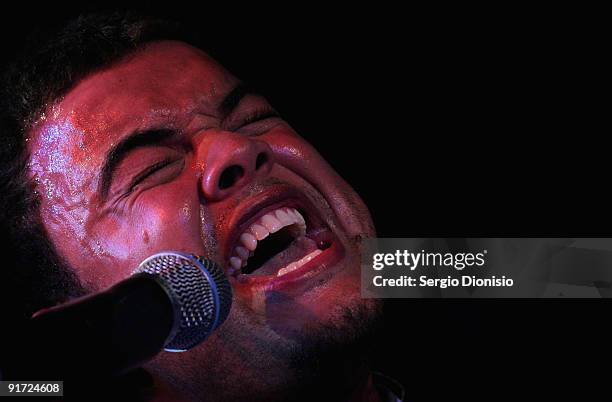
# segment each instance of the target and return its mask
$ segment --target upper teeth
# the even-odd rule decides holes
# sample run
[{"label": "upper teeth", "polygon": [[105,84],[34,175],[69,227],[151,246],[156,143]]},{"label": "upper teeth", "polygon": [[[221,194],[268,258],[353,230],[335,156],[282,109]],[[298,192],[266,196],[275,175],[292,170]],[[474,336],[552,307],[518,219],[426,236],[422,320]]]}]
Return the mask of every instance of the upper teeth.
[{"label": "upper teeth", "polygon": [[251,224],[249,228],[239,236],[239,245],[234,248],[229,261],[232,267],[237,270],[246,265],[248,259],[253,253],[257,247],[258,242],[266,238],[270,233],[274,233],[287,226],[296,225],[298,231],[298,235],[304,235],[306,231],[306,226],[305,221],[301,214],[294,208],[283,207],[267,213]]}]

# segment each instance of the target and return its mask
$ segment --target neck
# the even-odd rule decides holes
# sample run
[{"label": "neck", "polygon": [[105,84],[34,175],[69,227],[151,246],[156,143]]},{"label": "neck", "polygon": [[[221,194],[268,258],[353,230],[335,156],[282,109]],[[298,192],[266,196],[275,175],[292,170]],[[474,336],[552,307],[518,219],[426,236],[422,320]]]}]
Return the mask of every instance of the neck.
[{"label": "neck", "polygon": [[[382,402],[381,396],[374,385],[372,375],[368,372],[363,379],[363,380],[358,383],[354,390],[349,396],[346,402]],[[180,396],[179,398],[180,392],[162,381],[158,378],[156,378],[154,387],[146,392],[146,396],[142,399],[153,402],[183,401],[188,402],[190,398],[184,399]],[[293,393],[291,397],[295,397]]]},{"label": "neck", "polygon": [[347,402],[381,402],[381,398],[379,393],[374,385],[373,380],[371,373],[368,374],[365,380],[361,382],[350,397]]}]

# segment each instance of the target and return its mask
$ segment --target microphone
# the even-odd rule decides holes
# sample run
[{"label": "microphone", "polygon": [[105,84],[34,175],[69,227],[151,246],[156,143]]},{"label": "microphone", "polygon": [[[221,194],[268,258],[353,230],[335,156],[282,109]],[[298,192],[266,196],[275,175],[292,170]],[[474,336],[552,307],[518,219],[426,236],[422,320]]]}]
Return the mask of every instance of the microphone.
[{"label": "microphone", "polygon": [[77,375],[82,372],[105,374],[120,374],[139,366],[154,357],[163,349],[170,352],[186,351],[202,342],[225,321],[230,311],[232,300],[231,287],[221,267],[213,262],[194,255],[175,252],[164,252],[145,259],[128,279],[122,281],[104,291],[83,297],[58,306],[38,311],[30,321],[30,331],[35,337],[31,357],[39,372],[47,374]]}]

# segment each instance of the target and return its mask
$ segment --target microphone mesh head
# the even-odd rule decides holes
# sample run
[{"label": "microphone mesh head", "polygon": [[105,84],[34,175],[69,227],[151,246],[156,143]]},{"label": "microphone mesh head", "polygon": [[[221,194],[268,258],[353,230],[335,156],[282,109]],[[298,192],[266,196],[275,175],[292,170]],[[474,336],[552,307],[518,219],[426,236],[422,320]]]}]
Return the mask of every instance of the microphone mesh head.
[{"label": "microphone mesh head", "polygon": [[174,331],[170,334],[164,350],[176,352],[188,350],[203,341],[218,327],[222,324],[227,317],[231,308],[232,296],[231,287],[221,267],[213,262],[197,256],[173,252],[167,252],[151,256],[141,263],[134,273],[147,273],[156,276],[169,294],[175,308],[175,320]]}]

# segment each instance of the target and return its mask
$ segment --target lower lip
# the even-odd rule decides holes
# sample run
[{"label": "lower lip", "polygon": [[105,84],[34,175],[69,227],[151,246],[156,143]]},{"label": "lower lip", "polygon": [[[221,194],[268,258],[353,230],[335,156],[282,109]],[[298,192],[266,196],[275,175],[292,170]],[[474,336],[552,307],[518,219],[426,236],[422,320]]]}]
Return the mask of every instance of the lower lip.
[{"label": "lower lip", "polygon": [[276,291],[281,290],[289,286],[294,286],[313,278],[335,266],[341,260],[344,255],[344,249],[339,243],[337,238],[331,245],[310,261],[292,271],[281,276],[272,275],[264,276],[252,276],[244,274],[240,274],[236,277],[238,284],[255,287],[263,287],[265,291]]}]

